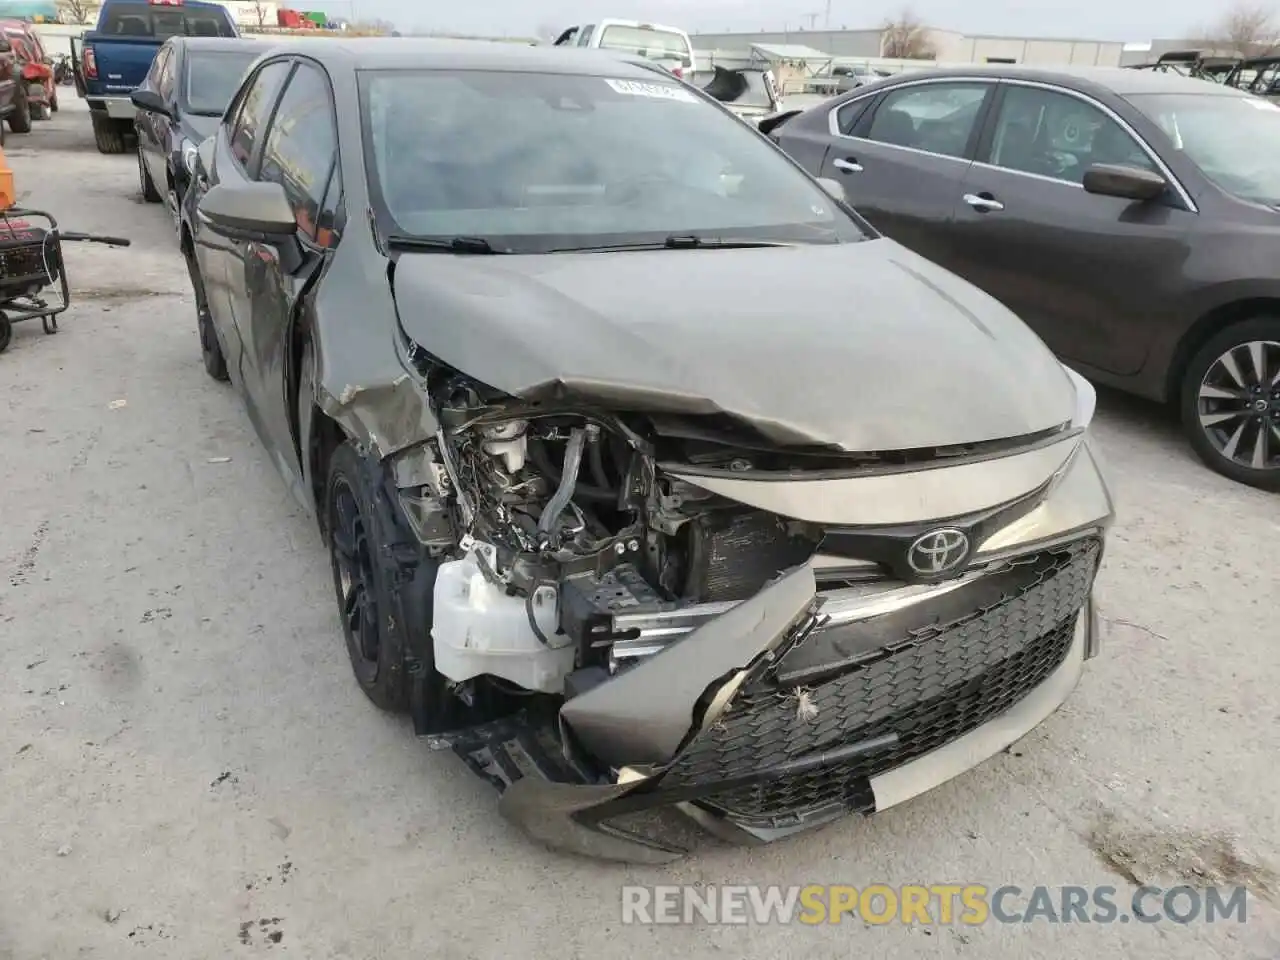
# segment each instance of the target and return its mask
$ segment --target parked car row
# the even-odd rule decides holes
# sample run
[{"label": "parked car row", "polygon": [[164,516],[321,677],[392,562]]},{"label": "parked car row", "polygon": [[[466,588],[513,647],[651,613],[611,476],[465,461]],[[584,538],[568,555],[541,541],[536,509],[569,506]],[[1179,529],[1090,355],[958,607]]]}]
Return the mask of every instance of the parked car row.
[{"label": "parked car row", "polygon": [[95,27],[72,42],[72,63],[78,95],[87,101],[97,149],[104,154],[123,154],[134,146],[136,109],[130,98],[133,91],[151,76],[160,47],[170,38],[234,38],[240,35],[228,7],[212,0],[103,0]]},{"label": "parked car row", "polygon": [[31,132],[33,121],[46,119],[58,109],[58,84],[55,78],[55,60],[47,54],[37,32],[26,22],[14,19],[0,19],[0,144],[4,141],[6,130],[22,134]]},{"label": "parked car row", "polygon": [[854,207],[886,234],[1009,305],[1059,355],[1096,381],[1177,406],[1190,444],[1209,466],[1232,478],[1265,489],[1280,490],[1280,195],[1280,175],[1271,159],[1280,147],[1280,106],[1231,88],[1166,72],[1123,69],[1055,70],[978,66],[912,73],[871,84],[800,113],[766,119],[761,129],[813,175],[841,180]]}]

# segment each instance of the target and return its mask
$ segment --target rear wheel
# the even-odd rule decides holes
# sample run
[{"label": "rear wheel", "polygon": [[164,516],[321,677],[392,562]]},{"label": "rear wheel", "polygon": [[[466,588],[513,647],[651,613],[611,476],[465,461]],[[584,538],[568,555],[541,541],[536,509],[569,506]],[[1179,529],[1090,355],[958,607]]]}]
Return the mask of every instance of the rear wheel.
[{"label": "rear wheel", "polygon": [[93,115],[92,121],[95,143],[99,152],[103,154],[123,154],[126,149],[124,134],[120,125],[107,116]]},{"label": "rear wheel", "polygon": [[8,117],[8,124],[11,130],[16,133],[27,133],[31,131],[32,125],[32,117],[31,106],[25,92],[21,91],[15,98],[12,110]]},{"label": "rear wheel", "polygon": [[56,113],[59,109],[57,90],[57,87],[55,86],[51,94],[50,101],[50,111]]},{"label": "rear wheel", "polygon": [[12,324],[8,317],[0,312],[0,353],[2,353],[9,347],[12,337]]},{"label": "rear wheel", "polygon": [[1182,380],[1181,420],[1192,446],[1208,466],[1227,477],[1260,489],[1280,491],[1280,318],[1260,317],[1232,325],[1211,338],[1193,357]]}]

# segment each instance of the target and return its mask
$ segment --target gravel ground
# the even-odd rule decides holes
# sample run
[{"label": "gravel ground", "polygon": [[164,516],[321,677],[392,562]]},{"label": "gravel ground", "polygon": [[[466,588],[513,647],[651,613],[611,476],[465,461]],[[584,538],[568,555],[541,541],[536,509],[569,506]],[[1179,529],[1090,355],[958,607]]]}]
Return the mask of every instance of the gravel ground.
[{"label": "gravel ground", "polygon": [[[26,322],[0,361],[0,491],[0,846],[11,868],[0,872],[0,958],[221,957],[270,951],[312,958],[732,956],[842,958],[864,950],[884,957],[1071,958],[1092,955],[1171,958],[1280,957],[1280,804],[1280,658],[1276,657],[1277,499],[1215,477],[1193,460],[1160,410],[1105,395],[1097,431],[1110,463],[1121,513],[1099,582],[1107,645],[1067,705],[1015,748],[937,791],[873,820],[851,819],[801,839],[751,851],[716,846],[666,869],[622,868],[553,854],[529,843],[497,816],[493,793],[450,755],[427,752],[404,723],[378,714],[351,682],[331,596],[326,554],[261,450],[233,393],[202,374],[187,283],[164,210],[139,201],[134,158],[97,155],[82,104],[65,88],[63,112],[7,146],[24,202],[53,210],[67,227],[131,235],[132,249],[72,248],[67,256],[78,299],[53,338]],[[622,927],[619,887],[626,883],[1055,884],[1250,884],[1248,923],[906,926]]]}]

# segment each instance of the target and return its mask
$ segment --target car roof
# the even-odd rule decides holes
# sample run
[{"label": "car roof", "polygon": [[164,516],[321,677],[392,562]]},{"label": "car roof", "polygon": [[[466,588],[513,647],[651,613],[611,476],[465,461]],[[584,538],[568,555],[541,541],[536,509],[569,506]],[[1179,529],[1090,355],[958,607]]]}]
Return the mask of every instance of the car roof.
[{"label": "car roof", "polygon": [[590,76],[610,75],[620,78],[653,78],[654,71],[643,58],[628,56],[614,51],[534,45],[514,42],[433,38],[301,38],[289,37],[273,42],[269,49],[274,56],[294,54],[310,57],[331,69],[369,70],[464,69],[575,74]]},{"label": "car roof", "polygon": [[236,51],[244,49],[256,50],[260,53],[274,48],[273,45],[261,43],[260,41],[241,38],[219,37],[198,37],[176,36],[169,39],[171,45],[180,46],[189,51]]},{"label": "car roof", "polygon": [[892,79],[862,88],[865,92],[900,79],[923,79],[957,77],[986,77],[1027,80],[1055,84],[1095,95],[1109,93],[1123,97],[1138,94],[1196,94],[1226,96],[1242,96],[1241,91],[1176,73],[1115,67],[1066,67],[1044,68],[1015,65],[975,65],[971,67],[936,68],[896,75]]}]

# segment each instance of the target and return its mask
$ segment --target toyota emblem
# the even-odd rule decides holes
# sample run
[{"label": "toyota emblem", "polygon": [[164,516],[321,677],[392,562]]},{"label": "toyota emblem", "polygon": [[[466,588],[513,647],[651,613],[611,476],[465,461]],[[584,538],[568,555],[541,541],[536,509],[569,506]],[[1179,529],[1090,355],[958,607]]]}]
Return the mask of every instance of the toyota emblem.
[{"label": "toyota emblem", "polygon": [[935,577],[946,573],[960,566],[968,556],[970,547],[969,537],[960,529],[946,528],[929,532],[916,539],[907,550],[907,562],[912,571],[923,577]]}]

